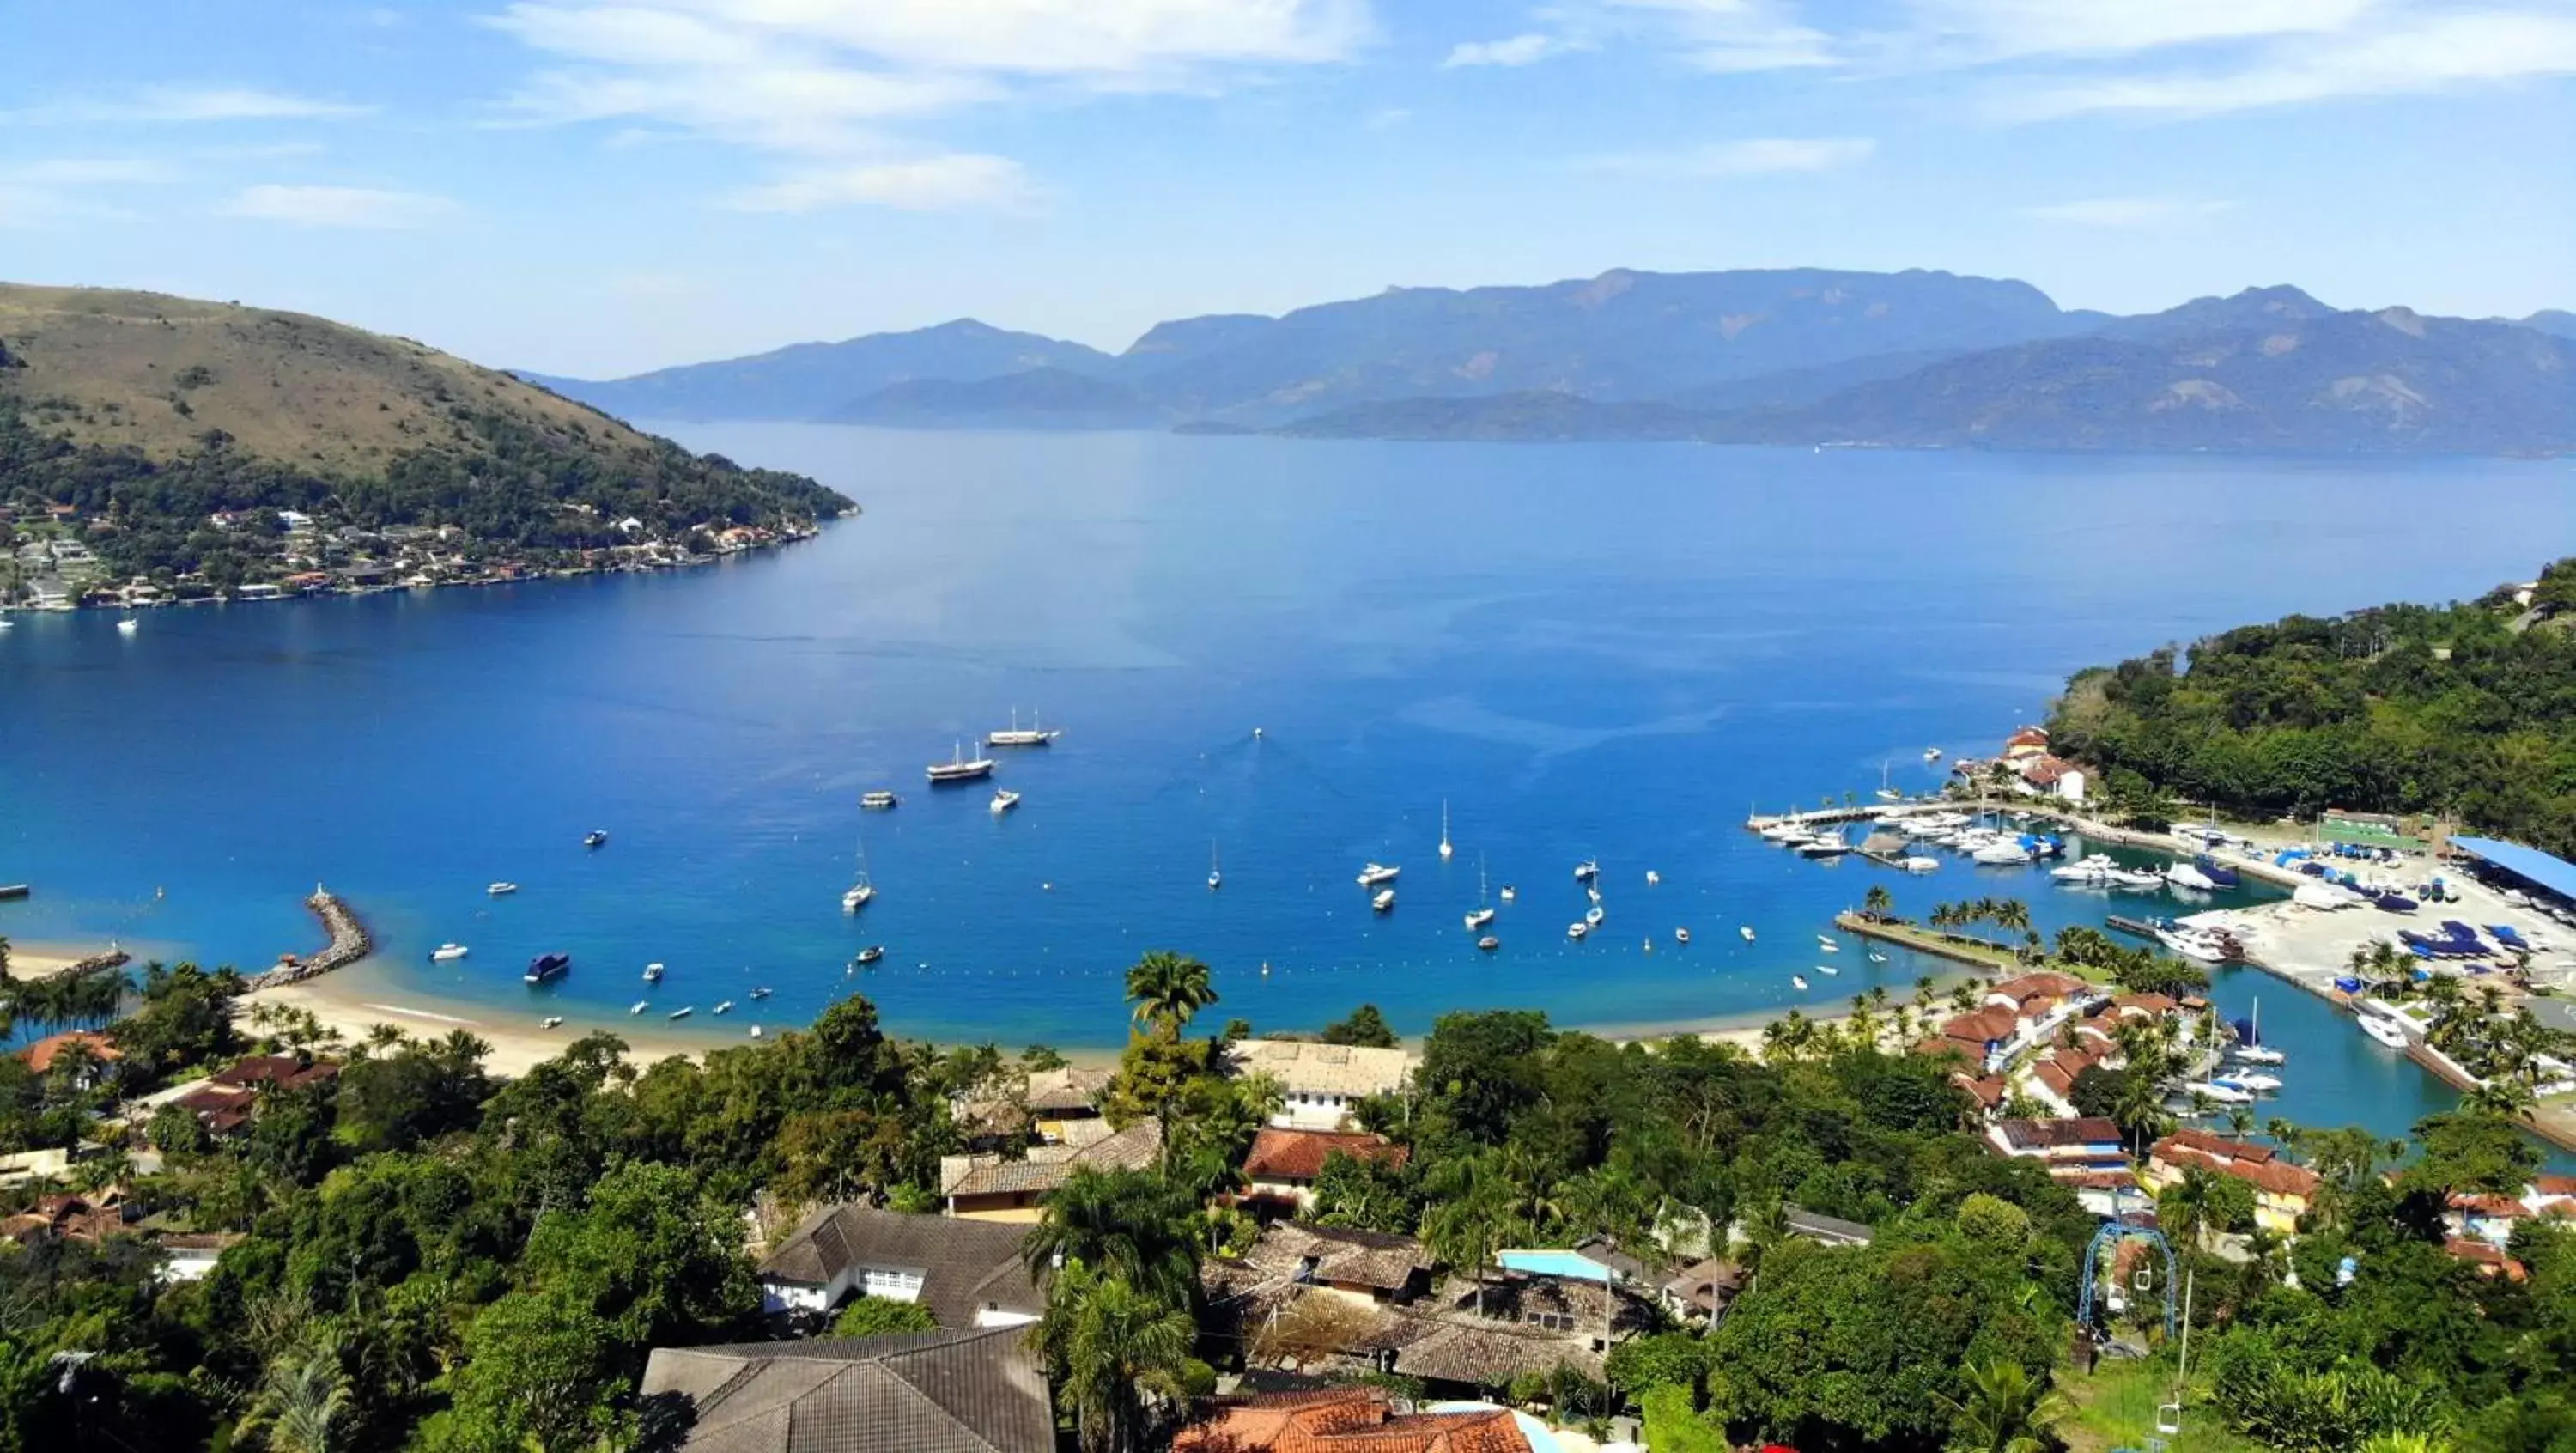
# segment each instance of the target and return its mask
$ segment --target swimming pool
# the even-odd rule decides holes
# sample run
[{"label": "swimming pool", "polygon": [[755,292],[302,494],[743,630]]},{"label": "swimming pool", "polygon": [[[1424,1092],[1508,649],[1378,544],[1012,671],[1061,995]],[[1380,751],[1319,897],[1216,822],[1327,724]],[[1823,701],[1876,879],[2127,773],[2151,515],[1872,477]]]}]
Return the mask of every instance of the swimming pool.
[{"label": "swimming pool", "polygon": [[1495,1261],[1505,1269],[1558,1277],[1607,1283],[1612,1275],[1610,1270],[1574,1251],[1524,1249],[1503,1251],[1496,1254]]}]

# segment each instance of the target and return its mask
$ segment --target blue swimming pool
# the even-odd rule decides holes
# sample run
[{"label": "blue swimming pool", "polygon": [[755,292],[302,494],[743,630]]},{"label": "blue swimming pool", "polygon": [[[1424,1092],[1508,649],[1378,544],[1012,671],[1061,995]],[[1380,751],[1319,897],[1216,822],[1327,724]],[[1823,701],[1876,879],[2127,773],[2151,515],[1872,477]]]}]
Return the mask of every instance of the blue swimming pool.
[{"label": "blue swimming pool", "polygon": [[1611,1275],[1609,1269],[1571,1250],[1508,1250],[1497,1253],[1496,1262],[1506,1269],[1559,1277],[1607,1282]]}]

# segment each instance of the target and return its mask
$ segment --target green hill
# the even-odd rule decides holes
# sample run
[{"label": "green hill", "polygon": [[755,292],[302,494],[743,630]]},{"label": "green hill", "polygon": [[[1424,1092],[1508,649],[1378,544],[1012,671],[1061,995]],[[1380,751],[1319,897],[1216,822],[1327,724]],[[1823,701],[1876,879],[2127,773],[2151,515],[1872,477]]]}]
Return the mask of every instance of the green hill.
[{"label": "green hill", "polygon": [[[324,530],[448,530],[449,554],[465,564],[507,556],[538,566],[609,563],[591,552],[656,550],[666,558],[703,553],[728,528],[790,534],[851,509],[851,501],[809,479],[698,455],[538,387],[423,346],[299,314],[124,291],[0,285],[0,500],[24,515],[69,505],[84,542],[116,577],[206,574],[217,587],[286,572],[295,552],[273,543],[268,514],[281,508],[310,514]],[[211,523],[217,513],[252,515],[253,529],[223,529]]]}]

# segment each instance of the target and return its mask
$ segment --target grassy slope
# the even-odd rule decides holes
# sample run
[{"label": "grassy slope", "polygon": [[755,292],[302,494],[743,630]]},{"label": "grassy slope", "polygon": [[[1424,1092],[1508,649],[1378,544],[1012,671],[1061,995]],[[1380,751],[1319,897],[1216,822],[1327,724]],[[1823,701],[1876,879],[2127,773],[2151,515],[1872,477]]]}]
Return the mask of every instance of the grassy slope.
[{"label": "grassy slope", "polygon": [[[468,437],[449,406],[506,413],[557,437],[578,436],[595,448],[647,451],[647,437],[589,408],[408,340],[379,335],[304,315],[139,292],[0,284],[0,341],[27,366],[0,371],[0,387],[29,405],[28,422],[81,443],[134,446],[164,462],[186,452],[208,428],[222,428],[243,452],[325,473],[374,474],[395,457],[421,447],[465,443]],[[69,400],[75,411],[44,409],[49,399]]]}]

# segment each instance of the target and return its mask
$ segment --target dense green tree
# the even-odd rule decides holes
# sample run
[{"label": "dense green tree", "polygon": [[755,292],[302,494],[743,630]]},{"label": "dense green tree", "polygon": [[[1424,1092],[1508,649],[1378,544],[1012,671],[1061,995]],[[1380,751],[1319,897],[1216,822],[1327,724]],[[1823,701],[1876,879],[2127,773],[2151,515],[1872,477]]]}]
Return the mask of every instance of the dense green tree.
[{"label": "dense green tree", "polygon": [[1204,962],[1178,954],[1160,950],[1148,953],[1126,972],[1126,993],[1135,1006],[1134,1017],[1141,1024],[1178,1033],[1198,1011],[1218,1001],[1219,996],[1212,986],[1209,968]]},{"label": "dense green tree", "polygon": [[464,1362],[450,1378],[451,1408],[428,1425],[425,1442],[434,1453],[576,1453],[621,1432],[620,1406],[626,1374],[613,1329],[576,1295],[523,1292],[506,1295],[477,1314],[466,1333]]},{"label": "dense green tree", "polygon": [[1066,1266],[1051,1282],[1048,1309],[1031,1338],[1056,1375],[1057,1398],[1073,1419],[1078,1441],[1086,1453],[1138,1453],[1157,1445],[1158,1434],[1177,1412],[1196,1330],[1188,1313],[1151,1291],[1137,1287],[1118,1272],[1077,1263]]},{"label": "dense green tree", "polygon": [[844,1338],[866,1337],[937,1330],[937,1324],[930,1310],[919,1302],[910,1302],[861,1295],[844,1306],[832,1324],[831,1335]]},{"label": "dense green tree", "polygon": [[1400,1041],[1375,1004],[1363,1003],[1346,1018],[1326,1026],[1321,1037],[1324,1043],[1381,1048],[1396,1048]]},{"label": "dense green tree", "polygon": [[525,1269],[547,1292],[585,1307],[603,1322],[632,1374],[640,1371],[642,1355],[653,1346],[715,1340],[757,1313],[761,1299],[741,1247],[741,1222],[730,1209],[707,1199],[697,1181],[680,1167],[638,1162],[616,1167],[593,1188],[584,1210],[550,1213],[539,1221],[527,1245]]}]

